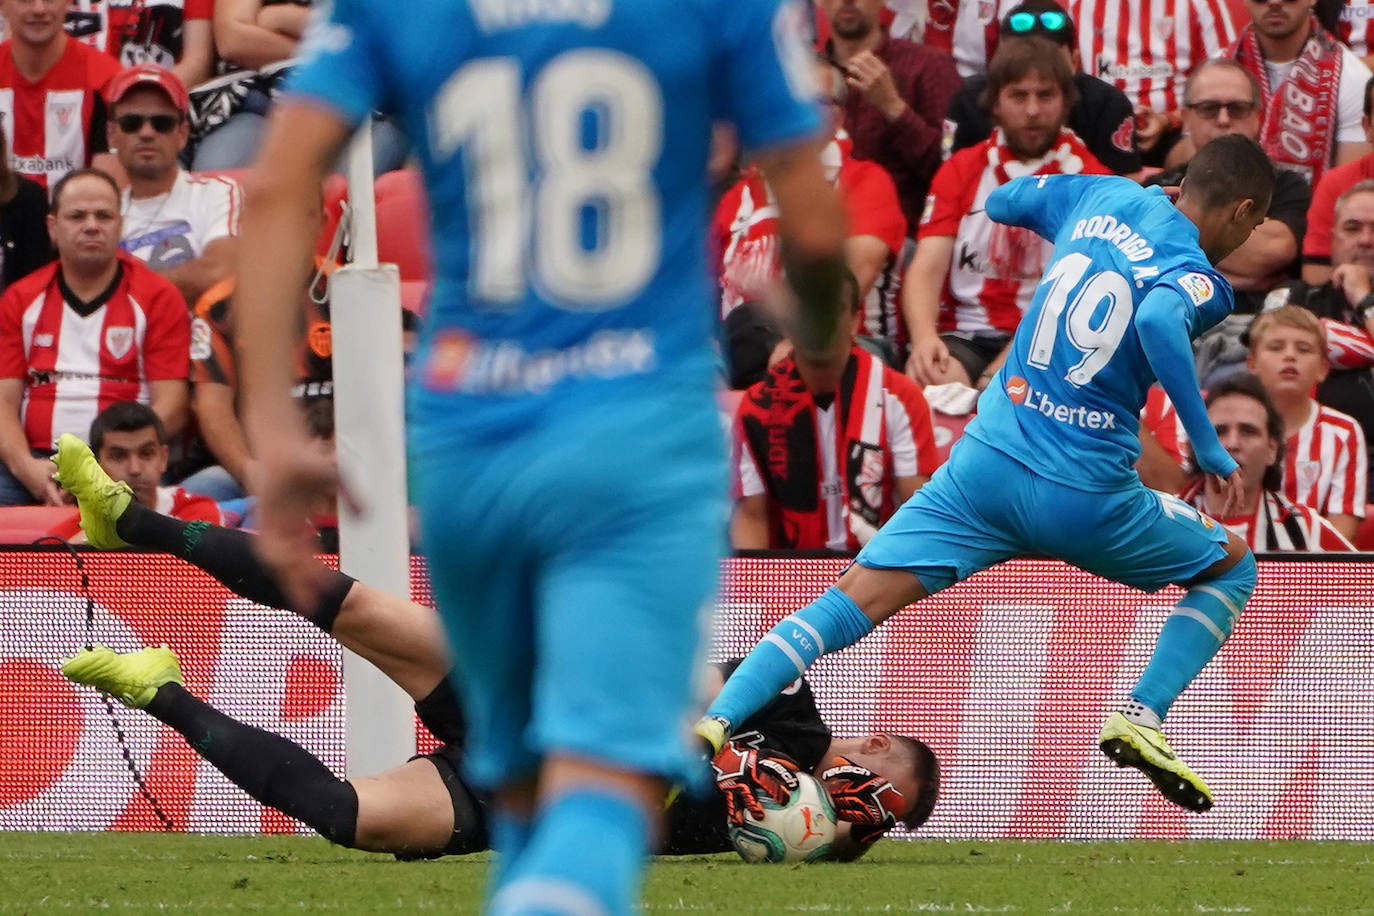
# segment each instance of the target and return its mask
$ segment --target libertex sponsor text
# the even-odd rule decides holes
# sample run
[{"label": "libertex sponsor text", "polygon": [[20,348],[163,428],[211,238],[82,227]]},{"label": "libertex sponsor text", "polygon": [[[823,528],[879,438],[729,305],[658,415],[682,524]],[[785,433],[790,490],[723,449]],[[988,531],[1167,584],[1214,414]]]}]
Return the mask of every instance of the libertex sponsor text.
[{"label": "libertex sponsor text", "polygon": [[1013,376],[1006,382],[1006,390],[1009,398],[1015,404],[1033,410],[1054,421],[1085,429],[1116,429],[1116,415],[1108,411],[1102,411],[1081,406],[1073,407],[1055,402],[1045,392],[1034,389],[1027,380],[1019,376]]}]

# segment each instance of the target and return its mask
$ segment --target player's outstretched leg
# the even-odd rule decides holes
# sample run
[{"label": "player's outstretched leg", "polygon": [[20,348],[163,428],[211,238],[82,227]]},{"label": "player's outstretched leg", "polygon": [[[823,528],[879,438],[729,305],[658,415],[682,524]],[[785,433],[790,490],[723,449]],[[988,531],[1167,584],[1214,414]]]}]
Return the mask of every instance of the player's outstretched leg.
[{"label": "player's outstretched leg", "polygon": [[318,758],[288,739],[234,720],[192,695],[183,687],[178,658],[166,646],[121,654],[101,646],[81,651],[63,663],[62,671],[69,679],[105,692],[131,707],[140,708],[180,733],[195,751],[256,800],[300,820],[331,841],[351,848],[355,842],[358,812],[358,795],[350,783],[337,778]]},{"label": "player's outstretched leg", "polygon": [[86,533],[88,543],[98,548],[109,549],[127,546],[127,542],[120,538],[116,530],[116,523],[133,501],[132,489],[126,483],[114,481],[103,469],[87,444],[73,435],[64,433],[58,439],[57,450],[52,459],[56,467],[53,479],[77,498],[80,514],[80,526]]},{"label": "player's outstretched leg", "polygon": [[1139,768],[1168,800],[1192,811],[1203,812],[1213,807],[1212,794],[1203,780],[1175,754],[1161,731],[1162,721],[1177,698],[1212,659],[1231,632],[1255,585],[1257,569],[1252,553],[1239,544],[1239,555],[1231,566],[1205,580],[1193,582],[1166,622],[1149,663],[1131,694],[1131,701],[1108,718],[1098,739],[1102,752],[1119,765]]},{"label": "player's outstretched leg", "polygon": [[695,728],[696,733],[711,745],[712,753],[718,752],[733,729],[775,697],[791,682],[804,674],[820,655],[844,648],[857,642],[873,628],[873,623],[851,596],[837,586],[830,588],[811,604],[779,621],[747,655],[730,677]]}]

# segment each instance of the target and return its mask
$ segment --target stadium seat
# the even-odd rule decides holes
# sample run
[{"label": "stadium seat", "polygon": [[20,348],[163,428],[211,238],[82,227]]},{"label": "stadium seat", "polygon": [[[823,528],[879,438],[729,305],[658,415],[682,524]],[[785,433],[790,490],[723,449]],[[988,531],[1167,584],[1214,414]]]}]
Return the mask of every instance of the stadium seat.
[{"label": "stadium seat", "polygon": [[1366,514],[1357,531],[1353,541],[1355,547],[1361,551],[1374,551],[1374,502],[1366,506]]},{"label": "stadium seat", "polygon": [[375,194],[379,262],[397,264],[403,281],[426,280],[432,278],[432,260],[427,199],[420,174],[415,169],[402,169],[383,174],[376,179]]},{"label": "stadium seat", "polygon": [[80,533],[78,509],[73,506],[26,506],[22,507],[0,507],[0,544],[30,544],[42,537],[53,536],[67,540]]},{"label": "stadium seat", "polygon": [[422,319],[425,313],[431,284],[425,280],[412,280],[403,278],[401,284],[401,306]]}]

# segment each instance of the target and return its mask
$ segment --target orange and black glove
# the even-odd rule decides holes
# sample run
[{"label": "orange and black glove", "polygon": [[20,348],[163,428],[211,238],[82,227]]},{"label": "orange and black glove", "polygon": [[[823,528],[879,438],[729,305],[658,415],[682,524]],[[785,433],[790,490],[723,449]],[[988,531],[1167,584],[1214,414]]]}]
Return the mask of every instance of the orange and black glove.
[{"label": "orange and black glove", "polygon": [[743,824],[746,812],[758,819],[762,819],[764,812],[758,796],[761,792],[780,804],[786,802],[798,785],[798,767],[794,762],[783,756],[765,752],[762,756],[757,749],[730,739],[712,759],[711,763],[717,787],[725,797],[728,821],[736,825]]},{"label": "orange and black glove", "polygon": [[835,756],[832,766],[821,773],[821,779],[835,807],[837,819],[851,823],[850,835],[856,842],[866,845],[873,842],[898,823],[897,814],[903,807],[904,796],[885,778],[843,756]]}]

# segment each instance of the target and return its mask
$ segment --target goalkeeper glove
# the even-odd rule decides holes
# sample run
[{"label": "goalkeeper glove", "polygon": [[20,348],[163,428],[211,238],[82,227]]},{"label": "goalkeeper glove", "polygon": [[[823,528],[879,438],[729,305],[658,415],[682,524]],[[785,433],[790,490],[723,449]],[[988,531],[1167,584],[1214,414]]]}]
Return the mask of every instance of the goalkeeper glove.
[{"label": "goalkeeper glove", "polygon": [[852,823],[850,835],[856,842],[867,844],[877,840],[886,831],[897,824],[896,812],[902,808],[904,796],[885,778],[843,756],[835,756],[832,767],[822,772],[821,779],[835,807],[837,819]]},{"label": "goalkeeper glove", "polygon": [[717,787],[725,797],[728,821],[736,825],[743,825],[746,812],[757,819],[762,819],[764,812],[758,796],[761,791],[780,804],[785,803],[799,784],[797,765],[789,759],[780,755],[760,756],[759,750],[730,739],[711,761]]}]

